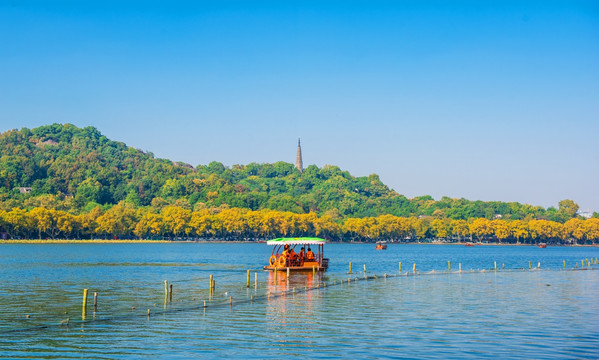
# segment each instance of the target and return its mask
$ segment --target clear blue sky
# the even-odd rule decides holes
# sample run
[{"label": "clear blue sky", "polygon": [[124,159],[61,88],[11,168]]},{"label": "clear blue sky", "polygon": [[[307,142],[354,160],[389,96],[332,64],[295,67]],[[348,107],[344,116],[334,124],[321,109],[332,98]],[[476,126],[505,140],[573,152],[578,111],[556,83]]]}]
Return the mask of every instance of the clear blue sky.
[{"label": "clear blue sky", "polygon": [[599,1],[274,1],[270,2],[92,1],[38,1],[4,0],[0,2],[0,131],[56,123],[95,126],[110,138],[170,159],[197,165],[217,160],[226,165],[283,161],[294,162],[297,138],[301,136],[305,164],[336,165],[358,177],[376,172],[387,185],[409,197],[429,194],[438,199],[444,195],[471,199],[513,201],[555,207],[560,199],[571,198],[585,209],[599,210]]}]

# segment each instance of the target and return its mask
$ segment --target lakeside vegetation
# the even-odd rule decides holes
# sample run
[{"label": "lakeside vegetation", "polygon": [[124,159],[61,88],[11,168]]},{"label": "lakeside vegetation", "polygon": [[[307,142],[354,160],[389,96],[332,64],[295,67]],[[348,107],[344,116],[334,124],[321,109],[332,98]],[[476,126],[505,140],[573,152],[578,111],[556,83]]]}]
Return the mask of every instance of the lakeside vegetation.
[{"label": "lakeside vegetation", "polygon": [[218,238],[232,240],[260,239],[278,236],[319,236],[342,241],[366,241],[384,239],[399,241],[415,241],[425,239],[492,241],[511,243],[557,242],[562,243],[595,243],[599,238],[599,214],[588,220],[577,217],[578,205],[572,200],[561,200],[557,209],[516,203],[474,201],[444,197],[436,202],[430,195],[409,199],[384,185],[376,174],[365,177],[355,177],[335,166],[309,166],[301,173],[290,163],[235,165],[229,168],[218,162],[196,166],[155,158],[152,154],[109,140],[93,127],[79,128],[72,125],[55,124],[32,129],[11,130],[0,135],[0,232],[5,238],[72,239],[82,238],[127,239],[139,238],[174,239]]},{"label": "lakeside vegetation", "polygon": [[199,239],[252,240],[286,236],[294,237],[314,235],[338,241],[370,241],[381,239],[396,241],[419,241],[432,238],[453,241],[486,241],[504,243],[534,244],[539,243],[596,244],[599,239],[599,218],[584,220],[573,218],[563,224],[548,220],[491,220],[483,218],[464,220],[454,220],[428,217],[420,218],[399,217],[391,215],[362,218],[348,218],[340,222],[327,215],[319,216],[315,213],[299,214],[269,210],[256,210],[224,207],[194,211],[176,206],[166,206],[159,211],[152,208],[135,208],[130,204],[122,202],[103,212],[99,206],[87,213],[74,215],[64,211],[37,207],[28,211],[18,208],[8,211],[0,210],[0,222],[11,238],[66,239],[96,238],[111,239]]}]

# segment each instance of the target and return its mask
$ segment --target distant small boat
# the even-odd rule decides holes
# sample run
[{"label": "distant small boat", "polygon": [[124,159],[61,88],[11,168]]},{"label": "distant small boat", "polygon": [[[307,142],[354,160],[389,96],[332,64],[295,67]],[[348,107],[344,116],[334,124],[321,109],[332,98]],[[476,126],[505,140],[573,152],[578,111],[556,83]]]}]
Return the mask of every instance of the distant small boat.
[{"label": "distant small boat", "polygon": [[385,250],[387,249],[387,245],[386,242],[382,241],[380,241],[376,243],[375,249],[378,250]]},{"label": "distant small boat", "polygon": [[540,248],[546,248],[547,246],[547,244],[545,243],[541,243],[537,246]]},{"label": "distant small boat", "polygon": [[465,246],[469,247],[473,247],[475,245],[472,243],[466,243]]}]

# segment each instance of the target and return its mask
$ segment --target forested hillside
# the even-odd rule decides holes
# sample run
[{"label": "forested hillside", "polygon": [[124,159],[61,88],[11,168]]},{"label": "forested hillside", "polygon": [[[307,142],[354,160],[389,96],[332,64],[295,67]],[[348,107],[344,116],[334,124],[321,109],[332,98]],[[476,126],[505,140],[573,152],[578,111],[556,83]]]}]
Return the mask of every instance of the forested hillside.
[{"label": "forested hillside", "polygon": [[318,167],[309,165],[302,174],[289,163],[235,165],[229,168],[217,162],[195,167],[187,164],[175,163],[110,140],[93,127],[79,128],[69,124],[55,124],[37,128],[8,131],[0,135],[0,208],[6,210],[16,207],[29,208],[41,206],[79,213],[88,211],[100,204],[104,209],[122,200],[136,207],[152,206],[159,209],[167,205],[176,205],[190,210],[227,206],[254,210],[267,209],[297,213],[314,212],[319,215],[327,214],[336,220],[351,217],[370,217],[388,214],[407,217],[425,215],[452,219],[491,218],[501,215],[506,219],[542,218],[563,222],[573,217],[578,207],[572,202],[561,202],[559,210],[515,203],[471,201],[464,199],[452,199],[445,197],[438,201],[427,195],[409,199],[384,185],[377,175],[355,177],[335,166]]},{"label": "forested hillside", "polygon": [[72,125],[55,124],[34,129],[13,130],[0,134],[0,234],[2,239],[15,238],[183,238],[252,239],[282,236],[321,236],[338,240],[372,241],[380,238],[405,241],[433,238],[457,241],[468,239],[509,242],[595,243],[599,238],[599,219],[584,220],[577,216],[578,205],[571,200],[560,201],[558,209],[511,203],[473,201],[443,197],[439,202],[428,196],[409,199],[384,185],[377,175],[355,177],[335,166],[308,166],[302,174],[289,163],[235,165],[229,168],[217,162],[196,166],[157,159],[153,155],[110,140],[93,127],[80,129]]}]

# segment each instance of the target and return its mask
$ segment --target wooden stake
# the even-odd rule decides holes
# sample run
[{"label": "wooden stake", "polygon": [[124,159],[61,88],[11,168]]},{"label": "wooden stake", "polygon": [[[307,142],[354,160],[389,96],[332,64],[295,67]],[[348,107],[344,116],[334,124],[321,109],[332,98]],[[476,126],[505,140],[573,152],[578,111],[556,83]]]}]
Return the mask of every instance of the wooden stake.
[{"label": "wooden stake", "polygon": [[97,292],[94,292],[94,311],[98,310],[97,309]]},{"label": "wooden stake", "polygon": [[415,275],[416,271],[416,263],[414,263],[413,266],[413,272]]},{"label": "wooden stake", "polygon": [[255,284],[256,289],[258,285],[258,277],[257,272],[255,272],[255,277],[254,275],[255,279],[254,282]]},{"label": "wooden stake", "polygon": [[451,270],[451,263],[452,262],[448,261],[448,271],[450,274]]},{"label": "wooden stake", "polygon": [[403,263],[399,262],[399,271],[400,275],[402,271],[402,264]]},{"label": "wooden stake", "polygon": [[164,285],[165,297],[167,297],[168,293],[168,289],[167,280],[164,280]]},{"label": "wooden stake", "polygon": [[250,285],[250,270],[247,270],[247,281],[246,285],[249,289]]},{"label": "wooden stake", "polygon": [[351,274],[352,272],[352,264],[353,263],[349,262],[349,272],[347,273]]}]

